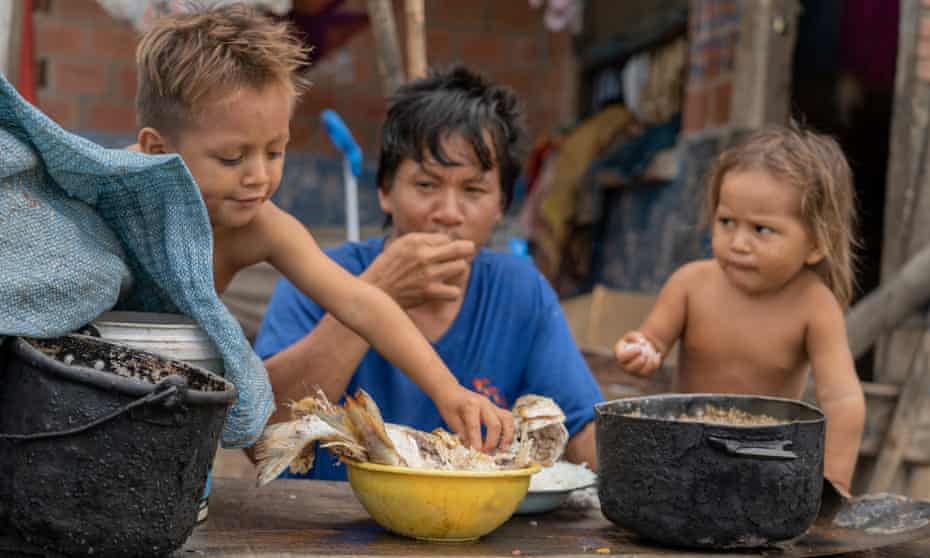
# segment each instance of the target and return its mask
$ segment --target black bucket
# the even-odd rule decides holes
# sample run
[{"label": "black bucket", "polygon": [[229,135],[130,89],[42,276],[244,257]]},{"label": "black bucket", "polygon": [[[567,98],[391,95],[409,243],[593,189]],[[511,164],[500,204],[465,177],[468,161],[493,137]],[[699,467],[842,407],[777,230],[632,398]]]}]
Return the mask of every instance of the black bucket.
[{"label": "black bucket", "polygon": [[228,407],[237,396],[234,386],[219,376],[198,367],[90,337],[73,335],[52,339],[8,339],[5,370],[0,366],[0,524],[13,536],[43,550],[65,554],[103,557],[167,555],[184,544],[194,527],[204,486]]}]

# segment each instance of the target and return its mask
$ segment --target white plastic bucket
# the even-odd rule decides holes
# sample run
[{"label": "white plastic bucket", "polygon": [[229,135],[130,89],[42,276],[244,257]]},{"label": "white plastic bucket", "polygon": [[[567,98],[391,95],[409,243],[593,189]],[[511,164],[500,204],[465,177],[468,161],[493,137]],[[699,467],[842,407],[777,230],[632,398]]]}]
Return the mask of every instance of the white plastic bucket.
[{"label": "white plastic bucket", "polygon": [[[96,328],[102,338],[163,356],[171,359],[180,360],[206,369],[224,376],[223,361],[212,341],[193,319],[177,314],[113,311],[102,314],[90,324]],[[203,522],[208,516],[208,502],[212,481],[212,468],[207,479],[197,518],[198,523]]]},{"label": "white plastic bucket", "polygon": [[220,375],[224,374],[223,361],[211,340],[195,321],[183,315],[174,314],[113,311],[104,313],[91,323],[98,330],[102,338],[161,355],[167,358],[184,361],[207,369]]}]

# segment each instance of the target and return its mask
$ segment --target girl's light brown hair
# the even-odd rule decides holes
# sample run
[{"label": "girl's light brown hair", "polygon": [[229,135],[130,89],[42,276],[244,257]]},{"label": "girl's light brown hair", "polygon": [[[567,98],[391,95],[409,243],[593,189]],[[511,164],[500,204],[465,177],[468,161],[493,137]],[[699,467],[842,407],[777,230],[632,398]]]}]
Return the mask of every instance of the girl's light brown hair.
[{"label": "girl's light brown hair", "polygon": [[296,98],[310,85],[302,72],[308,65],[309,50],[286,22],[274,21],[242,3],[208,9],[196,8],[190,11],[167,15],[156,20],[152,28],[144,34],[136,49],[138,84],[136,99],[137,123],[140,127],[153,127],[163,133],[176,134],[188,123],[196,119],[206,100],[215,100],[244,86],[260,90],[269,85],[281,83],[289,87]]},{"label": "girl's light brown hair", "polygon": [[722,153],[711,168],[706,185],[705,220],[712,225],[719,201],[722,182],[730,171],[764,171],[783,183],[799,188],[801,194],[801,218],[824,257],[814,268],[845,310],[851,302],[854,288],[854,259],[853,248],[858,245],[855,234],[856,220],[855,197],[850,166],[835,139],[792,124],[788,126],[769,126],[751,134],[735,146]]}]

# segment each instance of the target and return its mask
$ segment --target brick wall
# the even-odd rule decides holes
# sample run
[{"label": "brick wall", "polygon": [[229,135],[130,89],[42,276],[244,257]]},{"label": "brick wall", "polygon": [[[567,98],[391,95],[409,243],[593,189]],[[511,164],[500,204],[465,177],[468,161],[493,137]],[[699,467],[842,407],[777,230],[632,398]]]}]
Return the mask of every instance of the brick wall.
[{"label": "brick wall", "polygon": [[689,66],[683,120],[684,133],[690,134],[727,126],[729,122],[735,70],[735,57],[740,25],[740,10],[737,0],[691,0],[689,19]]},{"label": "brick wall", "polygon": [[[443,66],[459,60],[516,89],[525,107],[532,136],[574,121],[574,62],[567,34],[551,34],[543,28],[541,11],[533,10],[525,0],[482,0],[460,1],[428,0],[426,6],[428,60],[431,65]],[[36,2],[35,25],[40,108],[65,127],[93,137],[130,137],[134,135],[133,98],[135,90],[134,52],[137,36],[128,23],[114,20],[92,0],[40,0]],[[300,105],[294,119],[293,150],[335,155],[319,125],[318,118],[321,109],[332,108],[341,114],[369,157],[375,152],[377,131],[386,109],[374,58],[375,47],[370,29],[365,29],[315,65],[311,75],[315,84]],[[364,11],[364,0],[349,0],[344,8]]]},{"label": "brick wall", "polygon": [[[524,105],[531,138],[575,121],[576,74],[570,38],[566,33],[552,34],[543,28],[541,11],[531,9],[527,0],[426,0],[427,55],[430,66],[441,67],[460,61],[515,89]],[[138,36],[129,24],[112,18],[92,0],[36,0],[35,21],[39,107],[63,126],[108,147],[120,147],[132,142],[135,136],[134,110],[135,80],[134,53]],[[343,225],[344,203],[341,161],[318,122],[322,109],[333,108],[343,117],[364,151],[366,162],[359,184],[360,223],[369,227],[381,224],[374,179],[378,130],[386,109],[376,65],[374,41],[370,29],[364,29],[341,47],[315,63],[310,74],[314,85],[300,103],[292,123],[292,136],[283,181],[274,200],[308,225]],[[399,37],[403,45],[402,2],[395,0]],[[365,11],[365,0],[347,0],[344,10]]]},{"label": "brick wall", "polygon": [[113,20],[92,0],[47,0],[37,2],[34,14],[35,52],[37,65],[38,99],[40,108],[64,127],[75,130],[90,130],[107,133],[125,133],[131,135],[134,130],[133,98],[135,90],[134,48],[137,38],[129,24]]}]

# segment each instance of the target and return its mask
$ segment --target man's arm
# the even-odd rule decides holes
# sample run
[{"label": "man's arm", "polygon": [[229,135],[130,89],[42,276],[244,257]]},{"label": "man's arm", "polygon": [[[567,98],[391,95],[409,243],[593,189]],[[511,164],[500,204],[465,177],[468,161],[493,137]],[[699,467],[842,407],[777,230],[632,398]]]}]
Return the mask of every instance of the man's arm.
[{"label": "man's arm", "polygon": [[319,386],[331,401],[338,401],[345,392],[354,373],[369,347],[367,342],[327,313],[310,332],[300,340],[270,357],[265,362],[275,396],[277,408],[268,423],[290,420],[290,411],[284,403],[304,398],[312,386]]},{"label": "man's arm", "polygon": [[538,315],[524,320],[528,324],[535,323],[536,330],[528,333],[533,339],[520,388],[521,394],[531,393],[553,398],[566,415],[566,426],[571,434],[565,452],[565,459],[575,463],[586,462],[591,469],[597,469],[595,434],[595,416],[594,405],[604,399],[596,381],[573,338],[556,295],[546,280],[534,270],[540,291],[539,296]]},{"label": "man's arm", "polygon": [[[271,206],[277,214],[264,231],[270,247],[269,262],[285,275],[301,292],[318,301],[341,322],[371,343],[373,347],[412,379],[433,401],[451,430],[462,435],[467,446],[489,450],[496,448],[499,443],[510,444],[514,425],[509,411],[497,407],[486,398],[462,386],[445,365],[405,312],[382,290],[351,275],[321,252],[304,227],[291,216]],[[360,348],[356,344],[356,350],[341,362],[351,371],[358,362]],[[292,388],[297,377],[296,367],[291,366],[285,376]],[[345,370],[340,370],[337,380],[330,384],[331,388],[347,382]],[[328,354],[318,343],[308,357]],[[482,442],[481,426],[486,427],[486,436]],[[316,362],[328,371],[329,363]],[[291,364],[298,362],[291,353]]]},{"label": "man's arm", "polygon": [[[304,337],[266,360],[266,365],[271,376],[277,401],[282,402],[299,399],[307,394],[307,386],[319,385],[330,400],[337,401],[345,391],[356,369],[370,346],[368,342],[340,322],[331,314],[326,314]],[[462,296],[462,287],[446,282],[466,271],[466,265],[464,258],[472,253],[473,247],[467,242],[454,243],[438,235],[421,235],[411,234],[395,241],[360,275],[360,279],[380,288],[406,309],[430,300],[453,299]],[[280,405],[271,422],[286,420],[289,414]]]},{"label": "man's arm", "polygon": [[[437,300],[453,300],[463,296],[463,286],[455,280],[468,271],[465,258],[473,254],[474,248],[471,243],[460,241],[452,242],[445,235],[409,234],[391,243],[358,278],[377,287],[393,298],[405,310],[426,302]],[[354,373],[370,346],[368,342],[340,322],[331,314],[326,314],[306,336],[266,360],[266,365],[272,380],[279,407],[271,422],[289,419],[287,409],[279,403],[299,399],[307,394],[307,386],[319,385],[330,400],[337,401],[345,391]]]},{"label": "man's arm", "polygon": [[815,382],[817,400],[826,417],[826,435],[824,475],[840,487],[849,492],[855,468],[865,420],[865,400],[849,348],[842,311],[832,294],[823,285],[817,284],[810,307],[812,316],[807,332],[806,343]]},{"label": "man's arm", "polygon": [[565,453],[565,457],[568,461],[579,464],[586,463],[591,470],[596,471],[598,467],[596,449],[595,422],[591,421],[586,424],[582,429],[569,439]]}]

